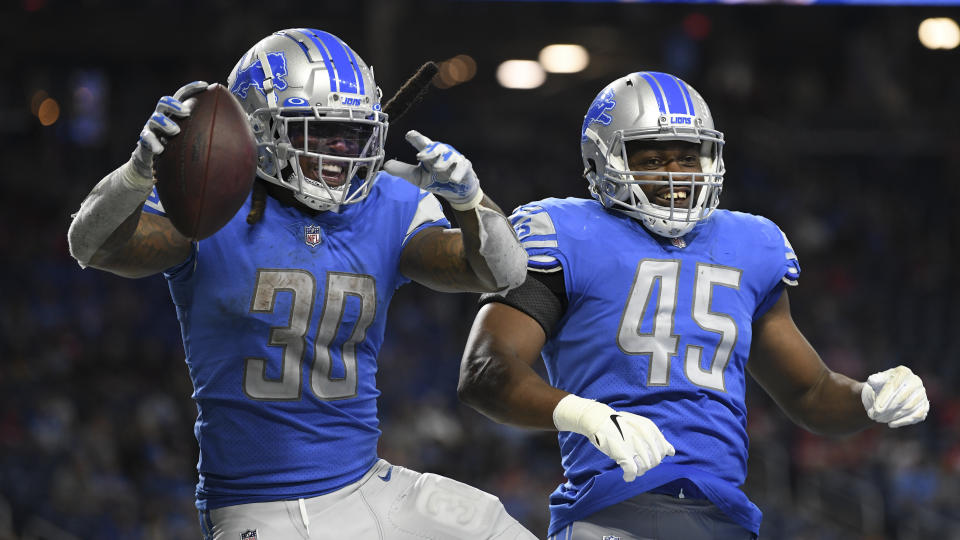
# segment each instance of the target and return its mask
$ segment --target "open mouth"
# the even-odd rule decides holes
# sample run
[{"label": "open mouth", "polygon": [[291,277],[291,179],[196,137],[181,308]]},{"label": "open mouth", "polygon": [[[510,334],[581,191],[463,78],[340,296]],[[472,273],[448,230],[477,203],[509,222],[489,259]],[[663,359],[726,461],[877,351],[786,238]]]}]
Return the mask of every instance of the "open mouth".
[{"label": "open mouth", "polygon": [[301,159],[301,168],[305,177],[314,181],[323,181],[329,188],[338,188],[346,183],[348,168],[347,164],[330,161],[319,163],[319,160],[310,160],[310,163],[305,163]]},{"label": "open mouth", "polygon": [[666,188],[657,192],[653,201],[654,204],[665,207],[684,208],[689,208],[692,200],[691,192],[689,187],[674,187],[674,189]]},{"label": "open mouth", "polygon": [[324,163],[321,169],[321,178],[331,187],[338,187],[344,184],[346,180],[346,167],[340,164],[332,163]]}]

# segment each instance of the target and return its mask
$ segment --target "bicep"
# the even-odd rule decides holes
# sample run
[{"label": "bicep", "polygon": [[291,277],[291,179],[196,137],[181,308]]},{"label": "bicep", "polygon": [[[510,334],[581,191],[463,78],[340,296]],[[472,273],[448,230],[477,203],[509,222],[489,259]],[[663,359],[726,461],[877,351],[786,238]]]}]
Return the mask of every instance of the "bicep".
[{"label": "bicep", "polygon": [[541,281],[544,277],[528,274],[526,282],[504,294],[496,293],[484,295],[481,299],[482,305],[474,321],[464,352],[461,368],[461,389],[476,387],[487,389],[482,393],[489,394],[503,391],[510,386],[526,380],[538,383],[538,378],[531,367],[538,358],[550,332],[563,313],[563,306],[550,286],[563,286],[562,281]]},{"label": "bicep", "polygon": [[[189,256],[192,242],[177,231],[166,217],[140,211],[135,231],[125,240],[107,250],[101,250],[91,260],[90,265],[125,277],[139,278],[159,273],[184,261]],[[106,242],[111,245],[111,238]]]},{"label": "bicep", "polygon": [[781,406],[788,410],[797,405],[829,372],[817,353],[796,326],[791,316],[787,292],[785,290],[772,308],[754,323],[750,358],[747,367],[752,376]]},{"label": "bicep", "polygon": [[546,335],[541,325],[531,316],[510,305],[494,301],[482,306],[476,317],[467,342],[464,358],[485,356],[494,358],[503,363],[516,362],[529,367],[538,359],[542,348],[546,341]]},{"label": "bicep", "polygon": [[538,359],[546,337],[539,323],[525,313],[513,307],[497,302],[491,302],[482,307],[474,323],[462,360],[458,393],[461,400],[496,421],[536,429],[554,429],[552,413],[557,403],[566,393],[551,386],[537,374],[532,365]]}]

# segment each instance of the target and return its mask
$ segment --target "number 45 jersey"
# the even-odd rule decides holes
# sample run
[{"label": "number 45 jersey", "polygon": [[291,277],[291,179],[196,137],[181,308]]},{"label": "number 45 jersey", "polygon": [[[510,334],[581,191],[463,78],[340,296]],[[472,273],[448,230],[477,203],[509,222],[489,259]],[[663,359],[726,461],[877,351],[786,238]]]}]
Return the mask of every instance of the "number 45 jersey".
[{"label": "number 45 jersey", "polygon": [[[428,226],[449,226],[437,198],[400,179],[381,172],[367,199],[342,208],[340,213],[324,212],[311,216],[268,197],[262,220],[252,226],[246,223],[250,202],[219,232],[197,243],[187,261],[165,273],[180,323],[184,348],[198,410],[195,432],[200,449],[197,507],[202,510],[253,502],[304,498],[336,490],[359,479],[375,463],[379,434],[376,403],[379,392],[375,385],[377,355],[383,340],[388,306],[395,290],[408,281],[399,271],[399,258],[407,240]],[[154,199],[149,201],[150,212],[162,213]]]},{"label": "number 45 jersey", "polygon": [[774,305],[785,284],[795,285],[800,271],[793,249],[777,226],[765,218],[720,209],[681,239],[671,240],[653,235],[633,218],[606,210],[593,199],[546,199],[518,208],[510,218],[529,256],[529,269],[542,272],[563,271],[568,307],[541,351],[552,386],[652,419],[677,452],[631,483],[624,482],[619,467],[581,435],[567,431],[558,435],[566,481],[552,494],[550,535],[602,508],[681,479],[688,487],[684,496],[708,498],[736,522],[757,534],[762,514],[740,489],[745,479],[748,445],[745,398],[745,370],[751,343],[752,323]]}]

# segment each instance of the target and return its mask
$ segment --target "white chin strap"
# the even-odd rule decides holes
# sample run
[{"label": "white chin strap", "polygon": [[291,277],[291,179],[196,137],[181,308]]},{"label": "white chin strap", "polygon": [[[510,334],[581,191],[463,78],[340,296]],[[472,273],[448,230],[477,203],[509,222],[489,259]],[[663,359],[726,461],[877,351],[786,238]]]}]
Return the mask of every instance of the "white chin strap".
[{"label": "white chin strap", "polygon": [[332,202],[324,201],[298,192],[294,193],[294,197],[297,201],[314,210],[321,211],[331,211],[338,212],[340,205]]},{"label": "white chin strap", "polygon": [[670,220],[644,215],[642,222],[646,228],[653,233],[666,238],[676,238],[686,235],[696,224],[696,222],[686,222]]},{"label": "white chin strap", "polygon": [[263,89],[268,105],[272,110],[278,108],[278,99],[273,82],[274,75],[268,59],[264,50],[260,49],[257,53],[257,56],[260,61],[264,74]]}]

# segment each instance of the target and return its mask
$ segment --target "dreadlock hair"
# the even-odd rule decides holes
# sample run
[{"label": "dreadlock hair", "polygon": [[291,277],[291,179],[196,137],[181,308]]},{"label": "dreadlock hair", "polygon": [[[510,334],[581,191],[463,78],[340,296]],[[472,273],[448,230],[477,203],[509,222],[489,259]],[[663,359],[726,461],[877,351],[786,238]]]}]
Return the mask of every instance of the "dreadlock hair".
[{"label": "dreadlock hair", "polygon": [[253,186],[251,201],[251,206],[246,220],[249,225],[253,225],[259,222],[263,217],[266,204],[267,190],[265,183],[261,179],[256,179]]}]

